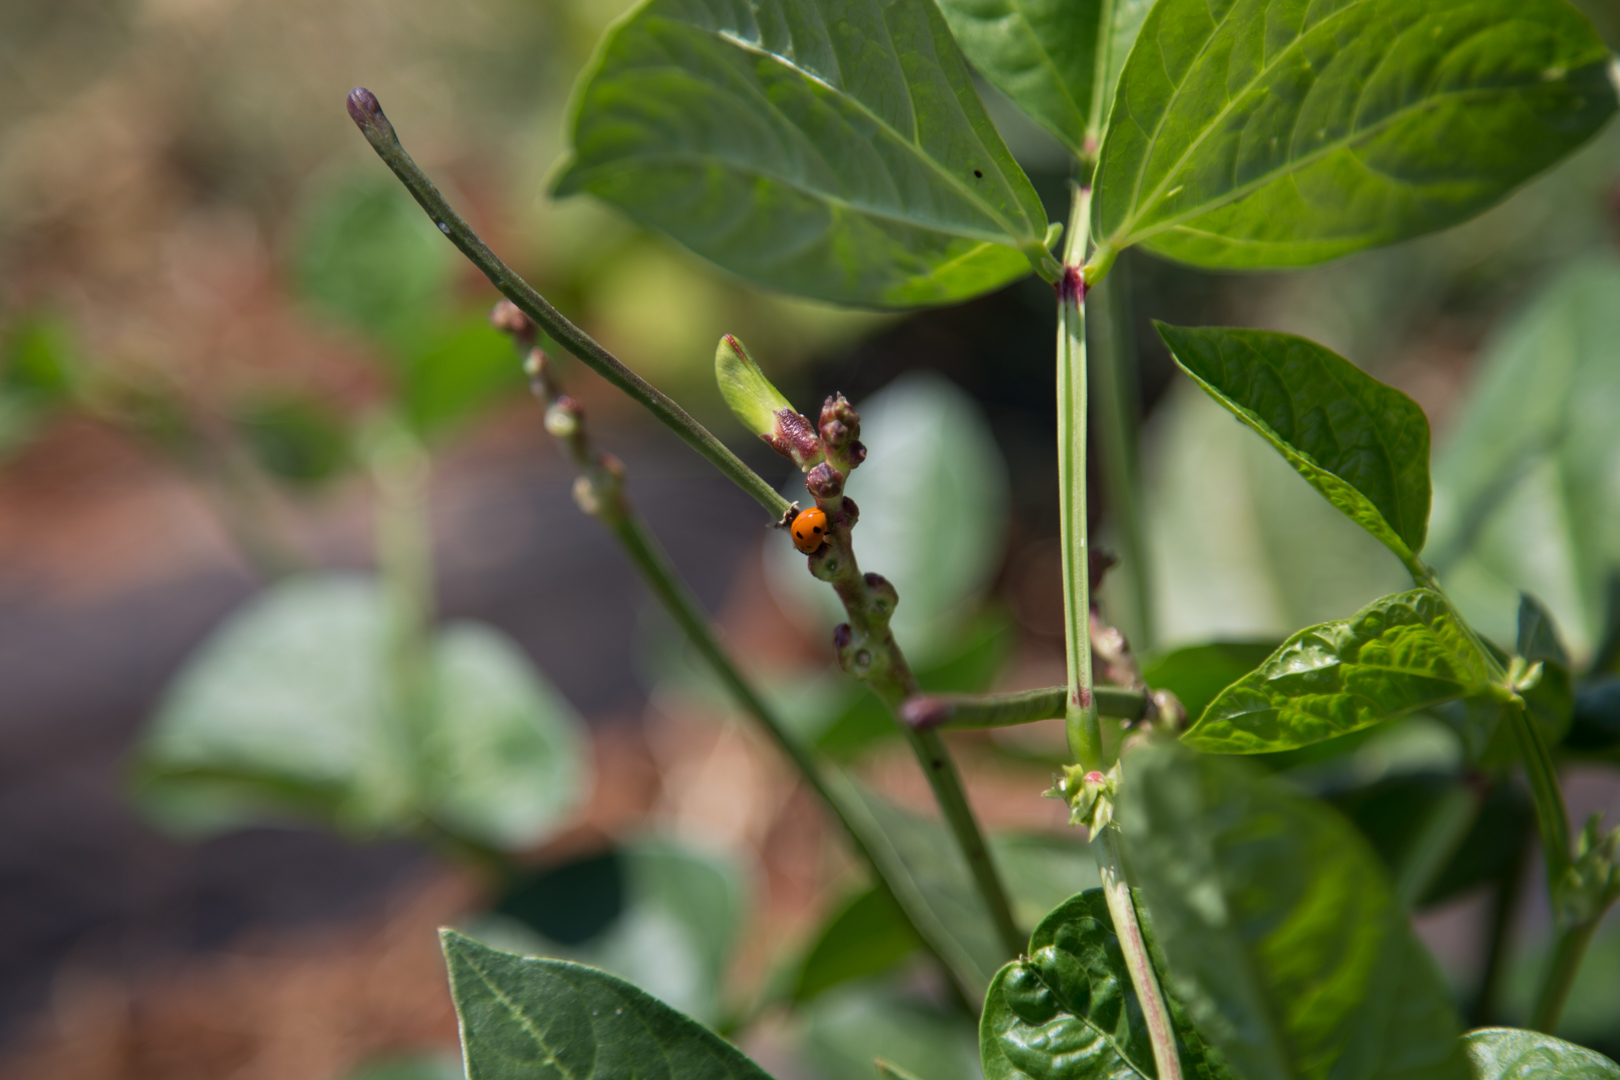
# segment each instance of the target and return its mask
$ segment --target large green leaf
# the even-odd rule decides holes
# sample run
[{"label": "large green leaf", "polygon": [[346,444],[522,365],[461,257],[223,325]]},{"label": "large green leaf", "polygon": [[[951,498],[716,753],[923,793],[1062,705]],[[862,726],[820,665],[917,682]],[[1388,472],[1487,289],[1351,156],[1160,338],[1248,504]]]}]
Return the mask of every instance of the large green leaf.
[{"label": "large green leaf", "polygon": [[1258,668],[1221,692],[1182,738],[1200,750],[1222,753],[1263,753],[1296,748],[1364,728],[1396,716],[1449,701],[1487,693],[1491,681],[1485,659],[1443,597],[1432,590],[1418,589],[1382,598],[1347,619],[1308,628],[1293,635]]},{"label": "large green leaf", "polygon": [[1617,107],[1608,76],[1609,52],[1586,19],[1562,0],[1333,0],[1161,0],[1149,15],[1123,72],[1099,167],[1093,231],[1115,250],[1140,243],[1161,254],[1206,267],[1301,266],[1446,227],[1474,215],[1590,138]]},{"label": "large green leaf", "polygon": [[795,1002],[807,1001],[838,984],[885,971],[916,951],[920,944],[904,913],[885,890],[874,887],[858,894],[837,911],[824,926],[798,968],[790,994]]},{"label": "large green leaf", "polygon": [[1177,363],[1212,397],[1267,440],[1335,506],[1412,565],[1426,538],[1430,502],[1428,421],[1419,406],[1406,395],[1383,384],[1324,347],[1297,336],[1264,331],[1222,328],[1181,328],[1159,323],[1157,327]]},{"label": "large green leaf", "polygon": [[1461,1030],[1444,981],[1410,928],[1376,857],[1347,821],[1321,803],[1297,794],[1235,759],[1192,754],[1176,745],[1146,749],[1128,758],[1120,810],[1128,851],[1168,967],[1168,988],[1184,1005],[1197,1030],[1224,1054],[1234,1072],[1250,1080],[1297,1080],[1306,1076],[1342,1080],[1464,1080],[1468,1072],[1458,1038]]},{"label": "large green leaf", "polygon": [[[940,8],[968,59],[999,89],[1079,156],[1088,154],[1087,141],[1101,136],[1094,128],[1105,116],[1125,60],[1153,0],[941,0]],[[1100,102],[1093,101],[1099,59],[1103,65]],[[1099,35],[1105,39],[1099,51]]]},{"label": "large green leaf", "polygon": [[454,623],[437,635],[432,656],[432,701],[419,728],[404,722],[387,672],[387,613],[382,593],[372,579],[346,575],[307,575],[275,586],[227,619],[191,657],[166,693],[137,752],[138,793],[145,808],[166,825],[193,832],[210,832],[268,818],[314,817],[361,836],[410,831],[428,817],[439,830],[500,848],[522,848],[542,838],[569,814],[587,787],[578,718],[513,643],[488,626]]},{"label": "large green leaf", "polygon": [[774,288],[846,304],[893,308],[953,302],[994,288],[1027,273],[1031,259],[1045,259],[1046,219],[1036,194],[990,122],[946,23],[930,0],[789,0],[762,6],[717,0],[649,0],[608,34],[577,92],[572,158],[555,184],[557,194],[591,192],[732,272]]},{"label": "large green leaf", "polygon": [[1614,496],[1613,480],[1620,466],[1620,352],[1614,345],[1620,338],[1620,260],[1611,255],[1579,262],[1548,282],[1486,349],[1473,383],[1437,453],[1434,468],[1436,499],[1430,558],[1446,575],[1449,591],[1477,625],[1490,610],[1500,614],[1491,624],[1507,637],[1517,591],[1532,591],[1549,605],[1578,653],[1589,652],[1602,636],[1609,576],[1620,563],[1620,499]]},{"label": "large green leaf", "polygon": [[[1032,933],[1028,956],[1003,966],[988,991],[980,1025],[980,1052],[986,1080],[1055,1080],[1072,1077],[1090,1080],[1152,1078],[1156,1073],[1150,1040],[1102,890],[1092,889],[1073,896],[1050,912]],[[1173,1020],[1180,1039],[1185,1076],[1201,1078],[1226,1075],[1177,1008]]]},{"label": "large green leaf", "polygon": [[768,1080],[768,1075],[740,1052],[707,1029],[625,981],[594,968],[559,960],[522,958],[489,948],[469,938],[449,930],[440,933],[459,1019],[468,1080],[612,1080],[631,1076],[662,1080]]},{"label": "large green leaf", "polygon": [[1470,1032],[1462,1039],[1476,1080],[1620,1080],[1620,1066],[1610,1059],[1583,1047],[1537,1032],[1504,1028],[1489,1028]]}]

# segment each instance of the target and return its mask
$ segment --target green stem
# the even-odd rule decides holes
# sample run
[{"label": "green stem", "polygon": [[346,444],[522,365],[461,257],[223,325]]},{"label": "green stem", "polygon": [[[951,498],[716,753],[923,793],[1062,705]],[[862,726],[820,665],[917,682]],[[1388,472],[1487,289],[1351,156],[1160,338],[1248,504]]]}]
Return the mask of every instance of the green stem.
[{"label": "green stem", "polygon": [[487,277],[496,288],[566,350],[649,411],[759,503],[778,521],[787,511],[790,503],[669,397],[659,391],[574,324],[496,256],[451,206],[406,152],[372,92],[359,87],[348,96],[349,113],[372,146],[444,234]]},{"label": "green stem", "polygon": [[[613,458],[595,453],[587,438],[578,404],[559,392],[540,349],[531,350],[526,365],[535,394],[548,404],[545,427],[564,445],[580,471],[574,494],[582,509],[600,521],[613,534],[650,590],[710,667],[740,709],[761,728],[840,823],[860,857],[867,863],[879,887],[886,891],[907,918],[918,937],[955,984],[954,972],[900,899],[874,843],[844,786],[835,786],[733,662],[714,633],[702,609],[659,544],[632,506],[623,490],[622,466]],[[528,336],[520,327],[515,334],[520,343]],[[965,997],[965,988],[955,987]]]},{"label": "green stem", "polygon": [[1092,387],[1098,399],[1097,419],[1104,452],[1102,462],[1109,517],[1121,547],[1127,584],[1127,620],[1131,638],[1139,653],[1153,648],[1154,636],[1151,574],[1139,496],[1138,437],[1139,402],[1137,393],[1128,265],[1121,261],[1106,280],[1098,283],[1093,296],[1089,346],[1096,360],[1091,366]]},{"label": "green stem", "polygon": [[1521,699],[1515,699],[1508,707],[1508,716],[1531,787],[1550,890],[1556,894],[1560,883],[1571,866],[1571,844],[1567,812],[1554,765],[1540,732]]},{"label": "green stem", "polygon": [[1065,717],[1070,747],[1079,763],[1090,771],[1105,768],[1101,728],[1094,698],[1089,632],[1089,555],[1086,494],[1087,388],[1084,313],[1085,286],[1078,270],[1085,255],[1089,232],[1090,189],[1076,186],[1064,255],[1065,274],[1059,285],[1058,380],[1059,493],[1067,677]]},{"label": "green stem", "polygon": [[1394,885],[1397,896],[1408,910],[1415,909],[1450,861],[1477,818],[1481,804],[1480,796],[1470,787],[1459,785],[1446,790],[1420,824],[1404,856],[1396,868]]},{"label": "green stem", "polygon": [[1558,934],[1553,953],[1539,989],[1531,1020],[1531,1028],[1550,1034],[1554,1033],[1585,953],[1600,921],[1595,919],[1563,928]]},{"label": "green stem", "polygon": [[1154,970],[1126,877],[1118,845],[1118,827],[1111,824],[1102,828],[1093,843],[1106,900],[1132,983],[1136,990],[1153,1048],[1158,1080],[1181,1080],[1180,1059],[1167,1005]]},{"label": "green stem", "polygon": [[1496,885],[1486,939],[1485,962],[1479,981],[1479,988],[1470,1011],[1470,1027],[1481,1027],[1491,1025],[1496,1020],[1496,1006],[1502,974],[1506,965],[1510,934],[1518,910],[1521,880],[1528,855],[1529,837],[1525,832],[1516,847],[1512,863]]},{"label": "green stem", "polygon": [[[918,695],[907,700],[901,708],[901,718],[917,729],[974,730],[1005,727],[1063,717],[1066,713],[1067,687],[1054,687],[1009,693],[981,695]],[[1099,715],[1130,721],[1140,720],[1147,712],[1149,699],[1146,691],[1113,686],[1098,685],[1092,688]]]}]

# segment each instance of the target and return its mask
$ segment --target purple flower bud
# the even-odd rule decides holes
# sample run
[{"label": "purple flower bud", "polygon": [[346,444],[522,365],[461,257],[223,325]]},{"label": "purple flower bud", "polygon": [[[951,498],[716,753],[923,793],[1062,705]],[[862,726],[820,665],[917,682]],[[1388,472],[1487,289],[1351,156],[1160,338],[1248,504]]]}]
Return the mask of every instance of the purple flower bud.
[{"label": "purple flower bud", "polygon": [[349,93],[347,101],[347,109],[352,119],[363,131],[384,130],[391,131],[391,126],[384,113],[377,98],[370,90],[363,87],[356,87]]},{"label": "purple flower bud", "polygon": [[860,436],[860,419],[858,413],[843,395],[839,393],[829,397],[825,400],[819,419],[820,434],[830,453],[841,451]]},{"label": "purple flower bud", "polygon": [[535,339],[535,326],[528,318],[511,300],[503,299],[495,305],[490,314],[491,325],[497,330],[513,337],[527,345],[532,345]]},{"label": "purple flower bud", "polygon": [[844,477],[825,461],[812,468],[806,478],[806,488],[819,502],[837,499],[842,495],[844,484]]},{"label": "purple flower bud", "polygon": [[836,649],[841,652],[851,644],[853,635],[851,627],[846,623],[840,623],[833,632],[833,642]]}]

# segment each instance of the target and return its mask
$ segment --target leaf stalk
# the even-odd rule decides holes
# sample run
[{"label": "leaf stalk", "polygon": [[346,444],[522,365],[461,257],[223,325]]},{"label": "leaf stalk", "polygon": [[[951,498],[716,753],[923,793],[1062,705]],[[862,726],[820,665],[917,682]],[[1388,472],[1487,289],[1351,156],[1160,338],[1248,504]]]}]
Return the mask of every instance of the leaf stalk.
[{"label": "leaf stalk", "polygon": [[1117,825],[1109,824],[1099,829],[1092,842],[1108,907],[1132,983],[1137,992],[1152,1044],[1158,1080],[1182,1080],[1180,1057],[1167,1005],[1154,970],[1121,859]]}]

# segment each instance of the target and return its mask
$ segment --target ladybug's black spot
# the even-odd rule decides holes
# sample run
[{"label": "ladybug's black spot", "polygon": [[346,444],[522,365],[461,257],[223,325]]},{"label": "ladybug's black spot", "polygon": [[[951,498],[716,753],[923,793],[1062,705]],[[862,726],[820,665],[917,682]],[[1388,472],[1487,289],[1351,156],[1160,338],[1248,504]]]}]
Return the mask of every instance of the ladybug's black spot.
[{"label": "ladybug's black spot", "polygon": [[818,525],[813,526],[813,531],[818,534],[822,533],[824,531],[822,527]]},{"label": "ladybug's black spot", "polygon": [[975,169],[974,174],[975,178],[982,179],[983,175],[982,171]]}]

